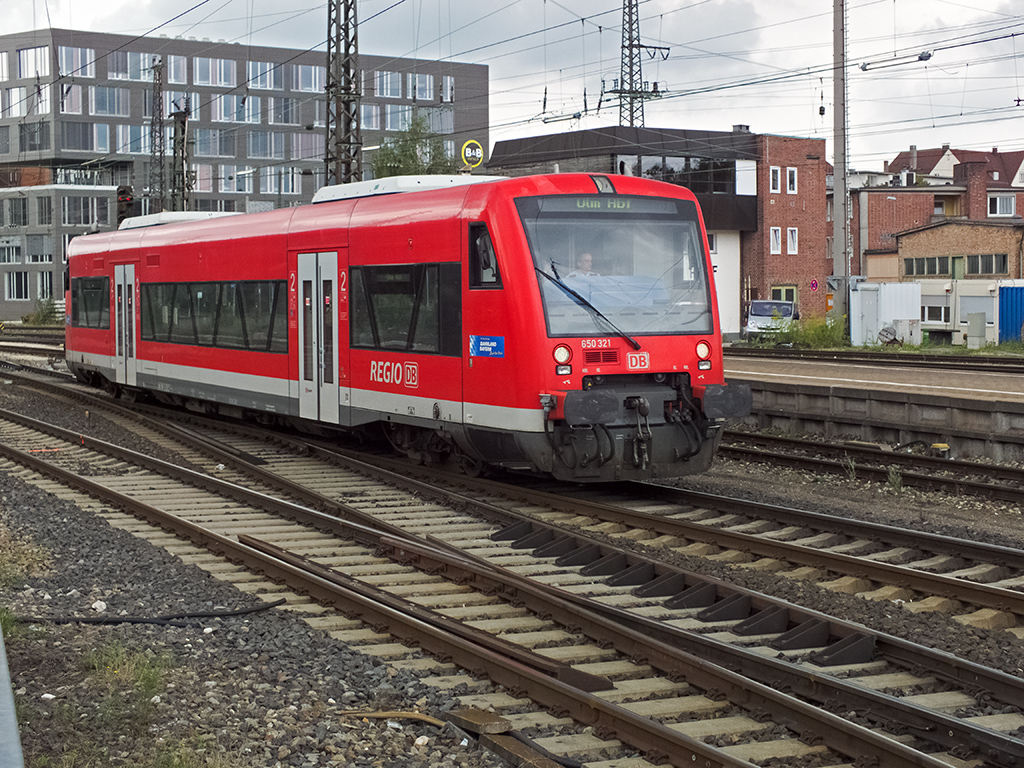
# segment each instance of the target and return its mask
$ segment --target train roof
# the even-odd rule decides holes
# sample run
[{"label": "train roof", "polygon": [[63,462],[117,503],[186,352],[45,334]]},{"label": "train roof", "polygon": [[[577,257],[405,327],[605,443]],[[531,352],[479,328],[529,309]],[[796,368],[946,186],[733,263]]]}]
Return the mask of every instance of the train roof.
[{"label": "train roof", "polygon": [[233,212],[203,212],[191,211],[187,212],[166,211],[159,213],[126,218],[119,226],[117,230],[124,230],[186,222],[201,221],[224,216],[235,216],[241,214]]},{"label": "train roof", "polygon": [[325,186],[316,192],[312,200],[313,204],[331,201],[386,195],[415,191],[433,190],[501,180],[508,178],[503,176],[461,175],[410,175],[408,176],[397,176],[346,184]]}]

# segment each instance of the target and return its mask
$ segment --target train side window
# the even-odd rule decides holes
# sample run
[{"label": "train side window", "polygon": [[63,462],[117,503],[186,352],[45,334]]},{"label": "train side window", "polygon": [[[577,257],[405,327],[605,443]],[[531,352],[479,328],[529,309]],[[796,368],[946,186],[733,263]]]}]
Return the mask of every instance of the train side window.
[{"label": "train side window", "polygon": [[458,262],[389,266],[353,266],[351,270],[351,295],[352,305],[350,345],[354,348],[410,351],[418,353],[458,356],[461,351],[461,297]]},{"label": "train side window", "polygon": [[469,284],[471,288],[501,288],[501,278],[496,253],[486,224],[481,222],[470,223],[469,230]]},{"label": "train side window", "polygon": [[110,277],[94,277],[72,278],[71,283],[71,323],[73,327],[98,328],[108,329],[110,325]]}]

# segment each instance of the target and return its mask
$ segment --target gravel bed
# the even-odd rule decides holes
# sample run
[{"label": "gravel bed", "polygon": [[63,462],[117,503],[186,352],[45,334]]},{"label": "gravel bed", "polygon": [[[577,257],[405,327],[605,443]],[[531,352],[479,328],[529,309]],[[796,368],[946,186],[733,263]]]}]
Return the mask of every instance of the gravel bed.
[{"label": "gravel bed", "polygon": [[[44,761],[85,737],[101,747],[95,762],[74,763],[77,768],[99,765],[157,765],[140,760],[166,747],[197,754],[195,765],[238,766],[499,766],[504,764],[453,728],[440,729],[408,720],[366,720],[340,714],[345,710],[415,710],[439,716],[454,704],[448,695],[421,683],[413,674],[395,672],[280,611],[270,610],[244,616],[206,620],[202,627],[48,625],[44,633],[13,637],[8,644],[28,765],[56,765]],[[0,585],[0,606],[19,614],[55,616],[96,616],[95,602],[105,602],[104,615],[155,615],[244,608],[256,604],[253,599],[75,507],[0,473],[0,519],[16,537],[33,541],[51,554],[49,570],[8,586]],[[906,490],[722,460],[707,474],[678,483],[693,489],[928,530],[947,535],[1024,547],[1021,510],[1013,505]],[[1024,643],[1006,632],[970,629],[940,614],[914,614],[891,602],[871,602],[765,574],[734,569],[697,558],[680,558],[681,565],[827,612],[842,606],[845,618],[1024,677]],[[142,725],[112,729],[96,684],[82,668],[82,652],[115,642],[171,661],[161,691],[140,703]],[[0,386],[0,407],[21,411],[137,450],[152,451],[154,447],[76,406],[54,405],[16,388]]]},{"label": "gravel bed", "polygon": [[[445,711],[458,706],[451,694],[423,683],[412,673],[395,670],[312,628],[287,612],[271,609],[234,617],[208,618],[191,627],[148,624],[85,625],[52,623],[15,631],[6,642],[27,766],[200,766],[365,766],[497,768],[508,765],[453,726],[438,727],[405,717],[365,718],[342,712],[414,711],[443,719]],[[15,543],[31,543],[45,554],[46,563],[30,575],[0,583],[0,607],[20,617],[158,617],[172,614],[233,611],[261,605],[260,601],[124,531],[114,530],[101,518],[0,471],[0,563]],[[0,387],[0,407],[23,412],[141,451],[155,448],[95,416],[86,420],[83,408],[47,403],[43,412],[39,399],[15,388]],[[127,674],[99,674],[82,661],[100,653],[101,660],[121,648],[128,654],[142,654],[159,672],[156,691]]]}]

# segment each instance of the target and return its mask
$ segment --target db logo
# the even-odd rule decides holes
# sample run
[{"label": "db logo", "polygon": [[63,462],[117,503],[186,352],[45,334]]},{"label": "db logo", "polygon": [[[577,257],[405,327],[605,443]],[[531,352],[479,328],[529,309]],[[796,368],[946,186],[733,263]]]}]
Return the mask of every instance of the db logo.
[{"label": "db logo", "polygon": [[631,370],[648,370],[650,367],[649,353],[645,352],[632,352],[627,354],[627,367]]},{"label": "db logo", "polygon": [[418,388],[418,365],[415,363],[404,363],[404,383],[407,388]]}]

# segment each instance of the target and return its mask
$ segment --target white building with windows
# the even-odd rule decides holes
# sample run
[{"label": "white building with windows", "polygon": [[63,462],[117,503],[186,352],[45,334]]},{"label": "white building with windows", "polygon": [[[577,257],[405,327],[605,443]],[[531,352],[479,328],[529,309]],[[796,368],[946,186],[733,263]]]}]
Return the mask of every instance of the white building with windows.
[{"label": "white building with windows", "polygon": [[[186,113],[192,210],[247,213],[308,202],[324,180],[326,56],[325,52],[250,46],[190,38],[146,38],[56,29],[44,29],[0,37],[0,273],[3,283],[0,320],[17,319],[33,311],[38,300],[63,296],[63,270],[67,244],[74,236],[117,226],[116,187],[133,187],[135,216],[157,210],[158,190],[150,189],[153,152],[154,120],[154,71],[160,69],[163,94],[158,114],[164,125],[164,208],[169,207],[174,176],[171,167],[174,113]],[[372,165],[372,149],[406,127],[414,112],[426,116],[432,129],[443,136],[446,150],[455,158],[467,140],[488,144],[488,67],[482,65],[363,55],[360,59],[364,174]]]}]

